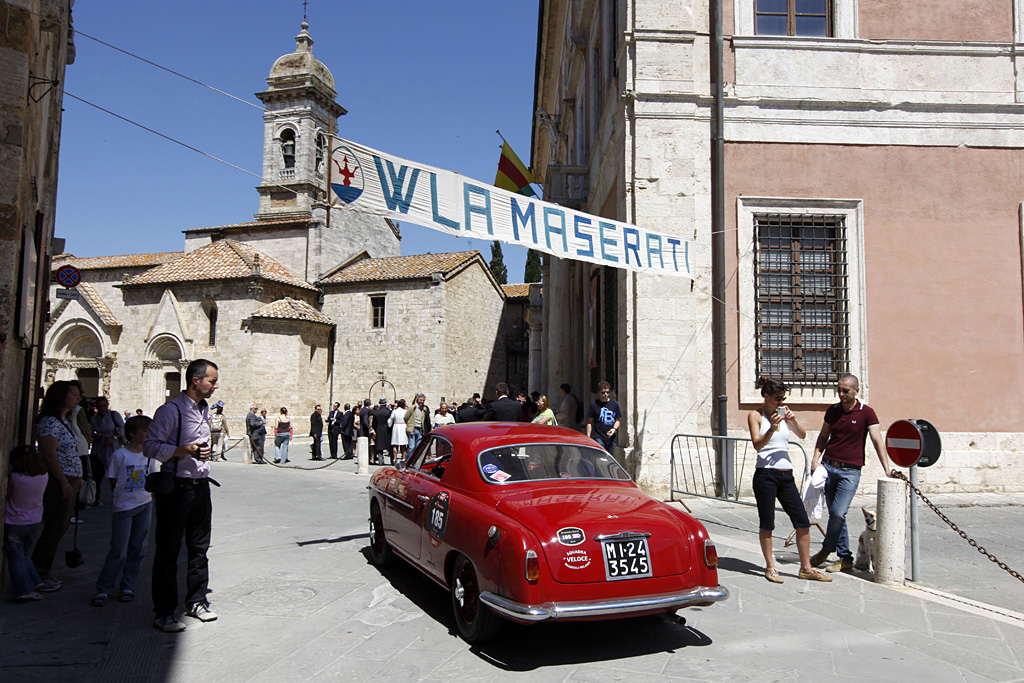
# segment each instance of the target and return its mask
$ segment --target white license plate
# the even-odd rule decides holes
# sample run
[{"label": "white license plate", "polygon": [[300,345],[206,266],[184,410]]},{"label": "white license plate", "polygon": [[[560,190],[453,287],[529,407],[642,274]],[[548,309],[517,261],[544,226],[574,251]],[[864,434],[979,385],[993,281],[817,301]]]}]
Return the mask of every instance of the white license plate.
[{"label": "white license plate", "polygon": [[637,538],[606,540],[601,543],[605,562],[606,578],[609,581],[647,577],[652,576],[652,571],[647,540],[644,536]]}]

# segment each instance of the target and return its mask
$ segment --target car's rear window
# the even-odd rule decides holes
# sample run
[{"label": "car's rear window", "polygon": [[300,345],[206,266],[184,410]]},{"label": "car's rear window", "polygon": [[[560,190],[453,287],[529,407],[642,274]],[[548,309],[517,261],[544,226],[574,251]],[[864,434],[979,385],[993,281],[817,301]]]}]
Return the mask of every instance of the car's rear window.
[{"label": "car's rear window", "polygon": [[605,450],[569,444],[542,443],[538,444],[522,444],[491,449],[481,452],[478,457],[478,468],[484,480],[489,483],[496,484],[555,479],[608,479],[628,481],[630,477]]}]

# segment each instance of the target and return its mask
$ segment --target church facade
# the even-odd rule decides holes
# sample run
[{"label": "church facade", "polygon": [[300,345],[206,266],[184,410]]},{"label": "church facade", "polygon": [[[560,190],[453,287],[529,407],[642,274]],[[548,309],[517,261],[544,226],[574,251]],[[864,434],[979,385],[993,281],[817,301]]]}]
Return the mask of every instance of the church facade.
[{"label": "church facade", "polygon": [[434,407],[444,397],[484,392],[505,379],[504,309],[506,297],[478,251],[401,256],[401,232],[394,222],[327,206],[327,161],[341,108],[330,71],[312,55],[312,41],[304,23],[294,51],[275,61],[260,99],[265,103],[263,176],[255,221],[185,230],[182,252],[79,258],[68,255],[54,258],[54,269],[70,263],[83,272],[77,299],[60,301],[51,314],[44,357],[45,385],[61,379],[81,378],[89,395],[107,395],[114,409],[151,412],[181,391],[185,367],[192,359],[207,358],[219,364],[221,377],[218,399],[224,400],[234,434],[242,434],[244,414],[254,402],[273,414],[284,405],[295,418],[298,435],[315,404],[345,403],[383,395],[391,400],[425,393]]}]

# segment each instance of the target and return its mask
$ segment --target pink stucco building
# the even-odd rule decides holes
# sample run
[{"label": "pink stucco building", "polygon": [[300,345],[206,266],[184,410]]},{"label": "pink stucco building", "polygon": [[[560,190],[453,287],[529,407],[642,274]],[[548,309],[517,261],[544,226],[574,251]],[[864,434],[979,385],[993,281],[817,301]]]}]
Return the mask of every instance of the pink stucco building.
[{"label": "pink stucco building", "polygon": [[[723,131],[725,384],[716,383],[712,259],[715,111],[714,2],[695,0],[544,0],[541,5],[532,165],[550,199],[696,241],[696,280],[630,274],[569,261],[545,263],[544,353],[533,374],[547,392],[567,380],[588,395],[599,379],[609,379],[628,416],[622,455],[647,488],[667,493],[670,444],[675,433],[712,433],[717,423],[715,395],[725,394],[729,433],[744,434],[746,412],[761,404],[754,383],[760,373],[782,377],[794,387],[790,401],[812,432],[804,444],[809,452],[840,373],[851,372],[861,378],[862,397],[877,410],[884,428],[899,418],[925,418],[943,434],[943,456],[920,476],[927,491],[1021,491],[1024,483],[1018,457],[1024,441],[1024,411],[1014,389],[1024,378],[1024,297],[1022,293],[1022,203],[1024,191],[1024,83],[1017,54],[1024,46],[1024,0],[724,0]],[[882,473],[876,460],[869,456],[865,482]]]}]

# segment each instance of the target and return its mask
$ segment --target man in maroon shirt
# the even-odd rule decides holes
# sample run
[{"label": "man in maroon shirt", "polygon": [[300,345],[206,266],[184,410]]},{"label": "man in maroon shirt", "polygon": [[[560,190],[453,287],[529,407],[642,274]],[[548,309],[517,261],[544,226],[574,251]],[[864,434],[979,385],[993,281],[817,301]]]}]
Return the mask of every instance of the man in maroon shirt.
[{"label": "man in maroon shirt", "polygon": [[812,566],[821,566],[832,551],[836,551],[840,559],[827,567],[828,572],[850,571],[853,567],[854,556],[850,549],[846,516],[860,480],[861,470],[865,463],[865,443],[869,435],[887,477],[891,469],[885,449],[878,418],[873,409],[857,400],[860,385],[856,376],[848,374],[841,377],[837,386],[840,402],[831,406],[826,412],[823,425],[815,445],[811,471],[824,464],[828,474],[824,492],[829,512],[828,526],[821,550],[811,557]]}]

